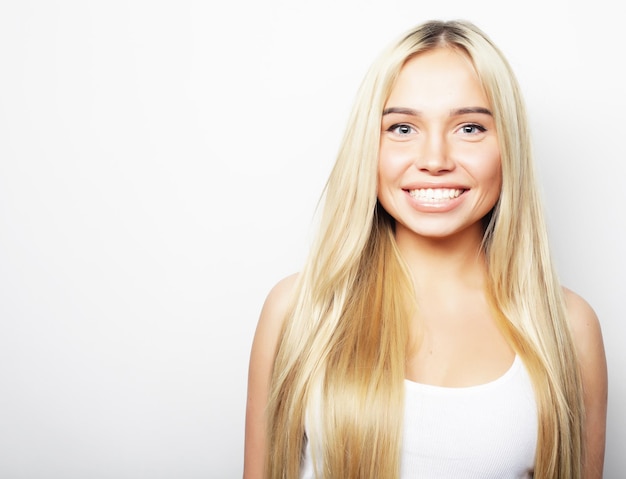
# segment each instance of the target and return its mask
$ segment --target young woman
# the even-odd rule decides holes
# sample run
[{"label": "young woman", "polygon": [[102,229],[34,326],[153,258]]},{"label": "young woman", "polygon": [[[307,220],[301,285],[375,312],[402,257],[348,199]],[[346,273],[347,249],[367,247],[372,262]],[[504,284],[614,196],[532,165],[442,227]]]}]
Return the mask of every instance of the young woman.
[{"label": "young woman", "polygon": [[559,285],[550,257],[544,220],[534,176],[526,117],[518,85],[504,57],[484,33],[468,22],[427,22],[405,35],[377,60],[363,82],[334,168],[326,188],[319,232],[303,271],[276,284],[264,304],[251,352],[245,446],[244,478],[523,478],[601,478],[603,465],[607,384],[605,359],[599,323],[592,309],[582,298]]}]

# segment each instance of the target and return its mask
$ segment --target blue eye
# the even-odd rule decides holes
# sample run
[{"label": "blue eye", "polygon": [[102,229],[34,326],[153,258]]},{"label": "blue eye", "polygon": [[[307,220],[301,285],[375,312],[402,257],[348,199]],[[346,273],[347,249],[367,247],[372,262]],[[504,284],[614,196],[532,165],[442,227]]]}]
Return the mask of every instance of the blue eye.
[{"label": "blue eye", "polygon": [[415,131],[413,127],[407,124],[394,124],[387,130],[401,136],[405,136],[410,134],[414,132]]},{"label": "blue eye", "polygon": [[484,132],[486,131],[486,128],[478,124],[468,124],[464,125],[460,128],[461,132],[467,134],[471,135]]}]

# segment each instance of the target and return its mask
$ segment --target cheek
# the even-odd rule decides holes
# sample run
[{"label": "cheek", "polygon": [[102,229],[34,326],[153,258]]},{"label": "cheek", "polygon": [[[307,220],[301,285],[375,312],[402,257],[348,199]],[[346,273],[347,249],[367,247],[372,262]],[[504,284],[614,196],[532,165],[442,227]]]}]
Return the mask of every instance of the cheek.
[{"label": "cheek", "polygon": [[502,166],[500,153],[498,148],[495,148],[493,152],[491,153],[489,162],[491,173],[492,178],[498,183],[498,190],[501,185],[502,170]]},{"label": "cheek", "polygon": [[378,178],[379,186],[393,182],[397,183],[412,162],[411,154],[405,149],[389,145],[385,142],[382,142],[379,150],[378,171]]},{"label": "cheek", "polygon": [[485,183],[491,185],[488,190],[492,198],[494,204],[500,196],[502,185],[502,176],[501,159],[499,154],[497,151],[484,166],[485,166],[483,173]]},{"label": "cheek", "polygon": [[475,149],[459,152],[458,158],[463,158],[466,167],[470,169],[477,180],[484,182],[492,183],[499,186],[501,182],[501,158],[498,146],[495,143],[491,145],[485,145]]},{"label": "cheek", "polygon": [[501,160],[499,148],[495,145],[488,148],[483,148],[469,152],[464,157],[464,166],[468,172],[473,178],[481,192],[481,201],[492,206],[496,203],[500,195],[502,184],[502,177]]},{"label": "cheek", "polygon": [[377,178],[377,196],[379,201],[385,209],[389,210],[390,204],[391,192],[394,186],[398,184],[399,171],[393,160],[381,150],[378,161]]},{"label": "cheek", "polygon": [[380,202],[383,203],[385,202],[385,194],[387,190],[387,185],[389,181],[387,175],[386,166],[383,159],[379,158],[378,164],[377,177],[377,196]]}]

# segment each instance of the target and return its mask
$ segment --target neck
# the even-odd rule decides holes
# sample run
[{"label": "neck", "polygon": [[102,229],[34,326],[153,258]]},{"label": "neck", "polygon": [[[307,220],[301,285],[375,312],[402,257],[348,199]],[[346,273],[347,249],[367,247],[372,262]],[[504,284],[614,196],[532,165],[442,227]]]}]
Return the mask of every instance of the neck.
[{"label": "neck", "polygon": [[457,287],[467,287],[484,289],[486,275],[486,263],[484,253],[481,248],[483,233],[480,224],[450,237],[438,238],[420,236],[400,226],[396,230],[396,240],[400,251],[408,267],[413,279],[418,296],[422,297],[444,292],[448,294]]}]

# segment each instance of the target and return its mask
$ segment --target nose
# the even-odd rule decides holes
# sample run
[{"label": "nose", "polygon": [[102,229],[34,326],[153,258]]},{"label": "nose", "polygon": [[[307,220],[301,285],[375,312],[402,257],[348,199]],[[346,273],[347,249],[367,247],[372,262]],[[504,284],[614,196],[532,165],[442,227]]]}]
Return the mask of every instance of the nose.
[{"label": "nose", "polygon": [[431,174],[438,175],[450,171],[454,168],[454,164],[449,155],[449,149],[444,135],[433,133],[424,137],[416,153],[415,165],[421,171],[427,172]]}]

